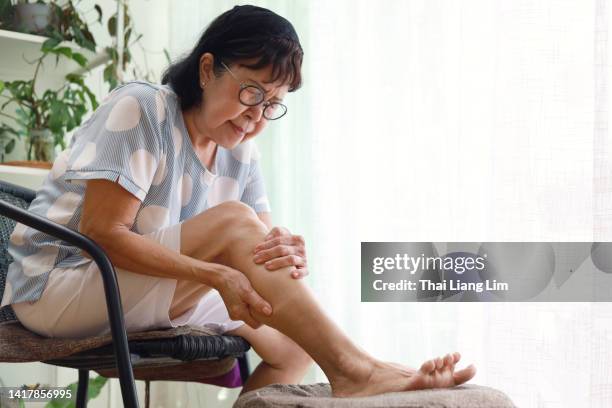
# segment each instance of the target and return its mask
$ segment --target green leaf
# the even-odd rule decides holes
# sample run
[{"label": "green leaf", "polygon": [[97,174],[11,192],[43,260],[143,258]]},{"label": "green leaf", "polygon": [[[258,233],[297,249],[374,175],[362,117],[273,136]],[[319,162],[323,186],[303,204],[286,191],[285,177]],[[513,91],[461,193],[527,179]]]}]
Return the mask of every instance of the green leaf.
[{"label": "green leaf", "polygon": [[5,147],[5,152],[8,154],[10,154],[13,150],[16,144],[15,139],[12,139]]},{"label": "green leaf", "polygon": [[63,127],[64,118],[63,111],[63,107],[61,103],[56,100],[52,100],[50,106],[50,116],[48,124],[49,128],[53,131],[57,131]]},{"label": "green leaf", "polygon": [[61,40],[57,38],[50,38],[44,42],[43,43],[41,49],[44,52],[49,52],[53,50],[56,46],[60,44]]},{"label": "green leaf", "polygon": [[80,28],[76,26],[72,26],[72,30],[74,33],[75,38],[75,42],[83,47],[95,52],[95,46],[91,41],[87,39],[84,33]]},{"label": "green leaf", "polygon": [[125,48],[125,50],[123,56],[123,60],[124,68],[131,60],[131,54],[128,48]]},{"label": "green leaf", "polygon": [[[45,405],[45,408],[74,408],[75,406],[77,386],[79,384],[75,382],[69,385],[68,388],[72,394],[72,399],[54,399]],[[107,378],[100,376],[95,377],[97,378],[90,378],[88,384],[87,401],[94,399],[99,396],[100,393],[107,381]]]},{"label": "green leaf", "polygon": [[50,52],[57,46],[62,42],[62,40],[57,38],[48,38],[50,39],[46,40],[40,48],[42,52]]},{"label": "green leaf", "polygon": [[0,80],[0,93],[2,93],[5,88],[5,84],[4,81]]},{"label": "green leaf", "polygon": [[124,33],[124,43],[127,47],[130,43],[130,39],[132,31],[132,28],[127,28]]},{"label": "green leaf", "polygon": [[90,379],[88,391],[88,399],[92,399],[98,396],[100,393],[105,384],[107,383],[108,379],[104,377],[100,376],[97,376],[97,377],[91,380]]},{"label": "green leaf", "polygon": [[84,87],[84,89],[86,93],[89,98],[92,109],[95,110],[98,108],[98,103],[95,95],[88,87]]},{"label": "green leaf", "polygon": [[0,137],[6,137],[7,134],[10,134],[16,137],[20,137],[20,133],[16,130],[12,128],[12,127],[5,124],[1,124],[3,125],[0,125]]},{"label": "green leaf", "polygon": [[98,23],[100,23],[102,22],[102,18],[103,16],[101,7],[100,7],[97,3],[94,7],[98,14],[98,20],[97,18]]},{"label": "green leaf", "polygon": [[114,76],[115,68],[115,64],[110,64],[106,66],[103,72],[103,78],[105,82],[109,82]]},{"label": "green leaf", "polygon": [[164,47],[163,51],[166,58],[168,64],[171,64],[172,63],[170,55],[167,49],[165,48]]},{"label": "green leaf", "polygon": [[73,57],[73,53],[71,48],[67,47],[58,47],[50,51],[58,55],[60,54],[72,59]]},{"label": "green leaf", "polygon": [[109,18],[109,19],[107,23],[107,26],[109,34],[113,37],[115,37],[117,32],[117,18],[116,14]]},{"label": "green leaf", "polygon": [[72,55],[72,59],[77,62],[80,66],[84,67],[87,65],[88,61],[86,57],[82,54],[77,52],[74,52]]},{"label": "green leaf", "polygon": [[0,0],[0,22],[4,21],[6,19],[7,21],[10,17],[9,14],[11,11],[11,1],[9,0]]}]

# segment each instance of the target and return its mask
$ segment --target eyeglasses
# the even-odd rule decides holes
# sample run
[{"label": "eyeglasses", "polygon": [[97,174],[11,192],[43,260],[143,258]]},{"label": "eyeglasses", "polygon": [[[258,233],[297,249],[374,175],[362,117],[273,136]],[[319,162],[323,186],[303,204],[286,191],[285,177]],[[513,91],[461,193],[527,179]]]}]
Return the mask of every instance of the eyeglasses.
[{"label": "eyeglasses", "polygon": [[287,107],[283,104],[276,102],[264,101],[265,97],[265,91],[256,85],[245,83],[239,80],[224,62],[220,62],[229,73],[240,85],[239,100],[243,105],[250,106],[256,106],[262,103],[264,104],[263,116],[269,120],[276,120],[287,114]]}]

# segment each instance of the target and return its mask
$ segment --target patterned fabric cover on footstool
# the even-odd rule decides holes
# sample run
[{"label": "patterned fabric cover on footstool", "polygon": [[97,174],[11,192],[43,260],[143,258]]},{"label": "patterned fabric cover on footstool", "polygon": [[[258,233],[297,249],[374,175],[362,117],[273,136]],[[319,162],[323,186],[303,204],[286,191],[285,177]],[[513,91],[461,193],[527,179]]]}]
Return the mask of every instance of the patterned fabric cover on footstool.
[{"label": "patterned fabric cover on footstool", "polygon": [[326,383],[318,383],[309,385],[295,385],[275,384],[245,393],[234,403],[234,408],[269,408],[291,407],[314,408],[323,407],[346,408],[381,408],[385,407],[404,408],[516,408],[510,399],[502,392],[491,388],[474,385],[464,385],[448,389],[425,390],[390,393],[370,397],[350,398],[332,398],[330,385]]}]

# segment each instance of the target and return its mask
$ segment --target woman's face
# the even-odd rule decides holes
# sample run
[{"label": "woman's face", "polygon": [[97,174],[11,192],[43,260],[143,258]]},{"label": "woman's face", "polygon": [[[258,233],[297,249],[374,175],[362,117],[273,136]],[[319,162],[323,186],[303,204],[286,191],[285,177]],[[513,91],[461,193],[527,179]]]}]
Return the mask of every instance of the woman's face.
[{"label": "woman's face", "polygon": [[272,70],[271,66],[257,70],[252,70],[236,64],[228,65],[235,78],[227,71],[219,76],[215,76],[212,71],[214,58],[208,53],[202,56],[200,60],[200,85],[203,89],[203,102],[200,106],[195,108],[194,116],[199,132],[223,147],[230,149],[247,140],[254,137],[264,129],[268,121],[263,115],[263,103],[256,106],[245,106],[239,101],[240,84],[256,85],[266,92],[264,101],[281,102],[288,91],[289,85],[278,82],[274,83],[266,83],[271,78]]}]

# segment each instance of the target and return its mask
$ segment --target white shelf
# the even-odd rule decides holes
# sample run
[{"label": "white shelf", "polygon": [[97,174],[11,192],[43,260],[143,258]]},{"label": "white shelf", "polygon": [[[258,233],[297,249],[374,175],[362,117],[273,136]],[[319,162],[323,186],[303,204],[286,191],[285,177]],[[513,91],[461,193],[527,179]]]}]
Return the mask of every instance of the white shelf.
[{"label": "white shelf", "polygon": [[0,180],[6,181],[15,184],[37,190],[43,183],[49,172],[47,169],[43,169],[24,167],[16,166],[0,165]]},{"label": "white shelf", "polygon": [[[28,79],[32,77],[36,65],[27,62],[35,61],[41,54],[40,49],[42,44],[48,37],[5,30],[0,30],[0,51],[2,54],[0,61],[0,77],[5,80]],[[83,73],[87,70],[80,66],[75,62],[63,57],[59,58],[59,63],[56,67],[55,56],[51,55],[43,61],[43,68],[45,76],[62,82],[65,75],[71,72]],[[89,50],[78,47],[75,43],[70,42],[66,42],[61,45],[67,46],[76,51],[84,55],[91,64],[86,68],[92,69],[110,60],[105,50],[95,53]]]},{"label": "white shelf", "polygon": [[0,38],[12,39],[18,41],[25,42],[29,42],[38,44],[42,44],[47,38],[47,37],[19,32],[7,30],[0,30]]}]

